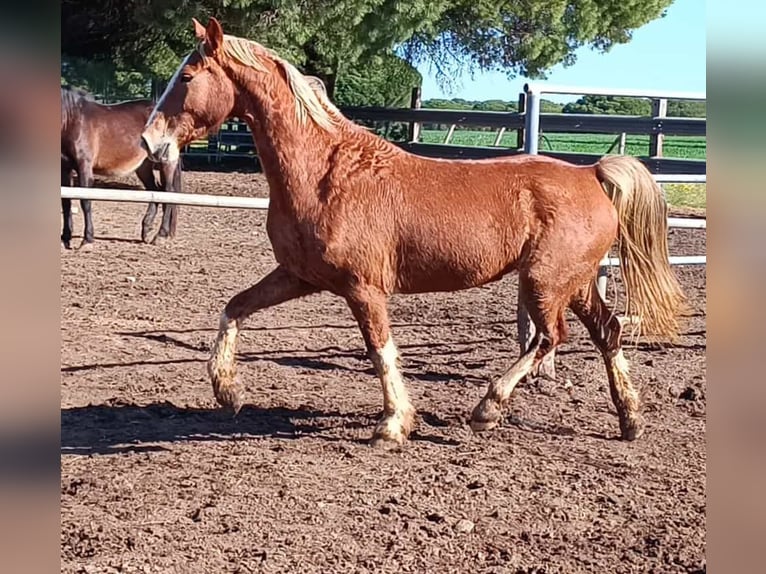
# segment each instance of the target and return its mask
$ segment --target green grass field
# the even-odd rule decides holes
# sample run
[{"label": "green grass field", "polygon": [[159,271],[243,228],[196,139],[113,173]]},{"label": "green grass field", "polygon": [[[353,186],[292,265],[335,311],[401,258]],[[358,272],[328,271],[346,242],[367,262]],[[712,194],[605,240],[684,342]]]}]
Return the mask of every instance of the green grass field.
[{"label": "green grass field", "polygon": [[667,203],[672,206],[699,209],[706,209],[706,185],[702,184],[665,184],[664,187]]},{"label": "green grass field", "polygon": [[[539,143],[539,151],[555,151],[600,154],[605,154],[615,143],[617,135],[585,134],[544,134]],[[666,137],[663,146],[663,157],[706,160],[706,137]],[[493,131],[480,131],[456,130],[450,140],[451,144],[465,146],[493,146],[497,133]],[[629,155],[644,156],[649,154],[649,136],[627,135],[625,153]],[[420,140],[424,143],[443,143],[447,134],[447,130],[422,130]],[[515,147],[517,140],[516,132],[506,132],[500,143],[500,147]],[[618,153],[616,144],[612,149],[612,153]]]}]

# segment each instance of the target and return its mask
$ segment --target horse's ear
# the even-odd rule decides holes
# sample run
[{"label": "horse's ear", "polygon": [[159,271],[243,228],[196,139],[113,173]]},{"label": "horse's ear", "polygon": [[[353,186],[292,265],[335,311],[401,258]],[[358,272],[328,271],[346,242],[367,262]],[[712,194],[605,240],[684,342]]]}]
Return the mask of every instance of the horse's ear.
[{"label": "horse's ear", "polygon": [[207,33],[205,28],[196,18],[192,18],[194,26],[195,36],[199,41],[203,41],[205,38]]},{"label": "horse's ear", "polygon": [[215,18],[211,16],[206,31],[206,42],[212,53],[216,54],[223,45],[223,31],[220,22]]}]

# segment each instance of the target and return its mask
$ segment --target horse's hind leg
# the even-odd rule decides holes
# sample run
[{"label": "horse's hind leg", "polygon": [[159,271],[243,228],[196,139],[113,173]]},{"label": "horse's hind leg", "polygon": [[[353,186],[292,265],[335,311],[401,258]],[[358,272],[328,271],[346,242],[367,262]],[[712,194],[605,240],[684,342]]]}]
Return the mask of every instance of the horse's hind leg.
[{"label": "horse's hind leg", "polygon": [[[135,173],[144,186],[147,191],[157,191],[158,187],[154,175],[152,163],[149,161],[144,161],[138,168]],[[158,203],[149,203],[145,215],[142,220],[142,228],[141,235],[143,243],[149,243],[151,230],[157,211]]]},{"label": "horse's hind leg", "polygon": [[619,318],[610,311],[598,292],[596,282],[590,282],[577,292],[570,303],[570,307],[588,329],[591,338],[601,353],[605,362],[612,400],[618,413],[621,435],[624,440],[634,440],[643,434],[643,419],[640,413],[640,404],[638,392],[632,384],[629,375],[629,366],[621,347],[622,326]]},{"label": "horse's hind leg", "polygon": [[235,356],[237,340],[242,321],[258,310],[269,307],[319,291],[320,290],[296,277],[281,266],[275,269],[255,285],[233,297],[226,306],[220,318],[219,331],[207,367],[216,399],[222,406],[232,408],[235,413],[239,411],[241,404],[236,382]]},{"label": "horse's hind leg", "polygon": [[360,327],[369,354],[381,383],[384,397],[383,408],[383,416],[373,432],[373,443],[385,447],[402,445],[408,437],[414,425],[415,411],[409,399],[408,393],[399,369],[399,355],[391,335],[386,303],[386,296],[374,287],[357,289],[353,294],[346,295],[347,302]]},{"label": "horse's hind leg", "polygon": [[550,292],[539,283],[527,277],[520,277],[520,290],[524,295],[525,305],[529,312],[530,318],[535,323],[536,333],[528,350],[502,376],[491,383],[485,395],[473,411],[470,424],[474,431],[488,430],[498,425],[502,417],[502,407],[510,397],[517,384],[528,374],[538,367],[544,358],[566,339],[566,325],[563,315],[563,306],[546,294]]}]

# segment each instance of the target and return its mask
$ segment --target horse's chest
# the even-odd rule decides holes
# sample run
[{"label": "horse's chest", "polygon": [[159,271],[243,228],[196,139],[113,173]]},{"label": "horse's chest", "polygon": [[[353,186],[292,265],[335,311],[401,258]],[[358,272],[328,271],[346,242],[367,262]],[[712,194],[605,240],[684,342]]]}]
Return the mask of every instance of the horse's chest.
[{"label": "horse's chest", "polygon": [[267,220],[267,231],[275,257],[280,264],[296,271],[315,265],[321,260],[321,256],[326,250],[327,242],[316,223],[311,220],[285,216],[284,214],[270,211]]}]

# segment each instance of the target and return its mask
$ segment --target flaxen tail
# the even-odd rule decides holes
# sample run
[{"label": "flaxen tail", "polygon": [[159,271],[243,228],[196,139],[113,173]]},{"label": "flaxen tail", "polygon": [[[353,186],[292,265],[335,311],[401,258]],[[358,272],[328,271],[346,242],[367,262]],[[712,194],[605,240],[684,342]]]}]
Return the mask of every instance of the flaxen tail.
[{"label": "flaxen tail", "polygon": [[640,333],[673,340],[677,338],[679,327],[679,317],[685,308],[686,298],[669,262],[668,243],[667,206],[662,190],[644,165],[636,158],[629,156],[606,156],[596,164],[597,177],[616,208],[619,219],[618,243],[621,272],[626,294],[626,314],[637,318]]}]

